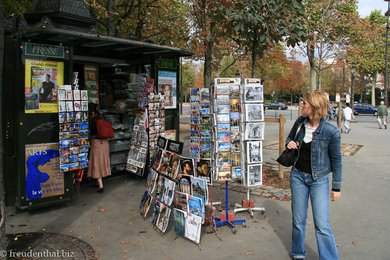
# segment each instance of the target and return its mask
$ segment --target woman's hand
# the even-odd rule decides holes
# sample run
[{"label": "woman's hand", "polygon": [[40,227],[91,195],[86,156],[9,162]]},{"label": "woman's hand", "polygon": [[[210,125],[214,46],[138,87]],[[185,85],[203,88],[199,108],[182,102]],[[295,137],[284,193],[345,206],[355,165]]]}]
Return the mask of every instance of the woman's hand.
[{"label": "woman's hand", "polygon": [[338,201],[336,200],[340,199],[341,195],[341,192],[331,191],[331,200],[334,201]]},{"label": "woman's hand", "polygon": [[299,143],[294,141],[290,141],[287,145],[287,148],[290,149],[298,149]]}]

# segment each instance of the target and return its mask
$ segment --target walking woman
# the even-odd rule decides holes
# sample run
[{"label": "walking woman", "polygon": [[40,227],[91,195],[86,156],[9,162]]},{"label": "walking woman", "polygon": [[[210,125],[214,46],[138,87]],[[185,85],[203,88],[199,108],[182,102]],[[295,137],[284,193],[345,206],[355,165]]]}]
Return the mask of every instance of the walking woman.
[{"label": "walking woman", "polygon": [[[298,156],[291,171],[290,178],[290,182],[292,197],[292,248],[291,255],[293,259],[304,259],[307,254],[304,247],[308,206],[309,197],[310,199],[312,208],[319,258],[322,260],[333,260],[338,259],[338,254],[334,237],[330,224],[329,208],[330,198],[334,201],[339,199],[341,195],[342,167],[340,140],[340,133],[337,127],[331,124],[326,118],[329,104],[327,95],[321,91],[313,91],[305,95],[301,108],[301,115],[294,124],[286,140],[286,147],[290,149],[298,149]],[[332,172],[331,192],[330,187],[329,173]]]},{"label": "walking woman", "polygon": [[108,139],[99,139],[97,136],[97,130],[96,123],[97,119],[102,118],[102,116],[96,104],[91,104],[89,111],[91,112],[90,123],[89,122],[91,141],[90,145],[91,147],[90,152],[89,167],[87,176],[96,180],[97,181],[96,185],[98,189],[97,192],[101,193],[104,191],[102,178],[111,175],[110,161],[109,152],[109,143]]}]

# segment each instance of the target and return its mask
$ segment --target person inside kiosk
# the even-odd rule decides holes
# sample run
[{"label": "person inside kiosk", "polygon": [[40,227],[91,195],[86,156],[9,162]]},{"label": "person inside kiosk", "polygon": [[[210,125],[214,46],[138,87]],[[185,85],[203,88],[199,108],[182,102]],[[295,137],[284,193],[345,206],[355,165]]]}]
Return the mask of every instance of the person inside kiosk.
[{"label": "person inside kiosk", "polygon": [[91,146],[90,150],[89,167],[87,176],[96,180],[97,182],[96,187],[98,188],[97,192],[101,193],[104,191],[102,178],[106,177],[111,175],[110,159],[109,152],[109,143],[108,139],[101,139],[97,137],[98,133],[96,123],[97,119],[104,117],[100,112],[98,106],[95,104],[90,104],[89,111],[91,111],[89,126],[90,126],[90,146]]}]

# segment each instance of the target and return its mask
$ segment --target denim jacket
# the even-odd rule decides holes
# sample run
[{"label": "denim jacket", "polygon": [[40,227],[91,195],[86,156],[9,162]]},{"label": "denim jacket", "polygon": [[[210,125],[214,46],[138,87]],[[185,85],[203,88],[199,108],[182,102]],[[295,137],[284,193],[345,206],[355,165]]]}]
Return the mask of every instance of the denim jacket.
[{"label": "denim jacket", "polygon": [[[323,118],[315,131],[314,130],[311,146],[311,160],[312,176],[314,180],[316,180],[332,172],[332,189],[341,189],[342,175],[342,157],[340,141],[341,137],[340,132],[337,127],[333,125]],[[294,140],[300,144],[302,143],[305,135],[305,129],[304,125],[308,122],[308,117],[301,116],[296,120],[286,140],[286,147],[289,142]],[[300,125],[302,126],[296,136],[296,132]],[[299,154],[301,145],[299,145],[298,154]],[[294,164],[294,166],[298,159],[299,155]]]}]

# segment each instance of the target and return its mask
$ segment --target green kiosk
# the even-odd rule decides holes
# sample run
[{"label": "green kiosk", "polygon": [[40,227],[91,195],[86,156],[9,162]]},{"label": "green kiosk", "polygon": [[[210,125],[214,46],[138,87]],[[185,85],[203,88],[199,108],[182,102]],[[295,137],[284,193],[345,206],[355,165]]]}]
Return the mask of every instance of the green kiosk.
[{"label": "green kiosk", "polygon": [[[74,173],[60,171],[59,134],[59,111],[57,90],[62,86],[69,86],[88,91],[88,103],[97,103],[122,124],[131,116],[132,105],[124,100],[121,90],[136,85],[134,82],[141,74],[154,80],[155,91],[159,92],[159,78],[171,80],[172,86],[169,99],[171,103],[165,106],[165,130],[176,130],[176,139],[179,138],[180,57],[193,55],[188,51],[177,48],[132,40],[99,35],[96,29],[96,20],[92,17],[88,8],[82,0],[35,0],[32,12],[20,18],[10,17],[5,19],[5,49],[3,79],[3,98],[2,103],[5,156],[3,169],[6,189],[6,204],[10,206],[15,205],[18,209],[27,210],[71,201],[74,194]],[[124,160],[127,151],[126,146],[116,158]],[[113,165],[114,170],[124,169]]]}]

